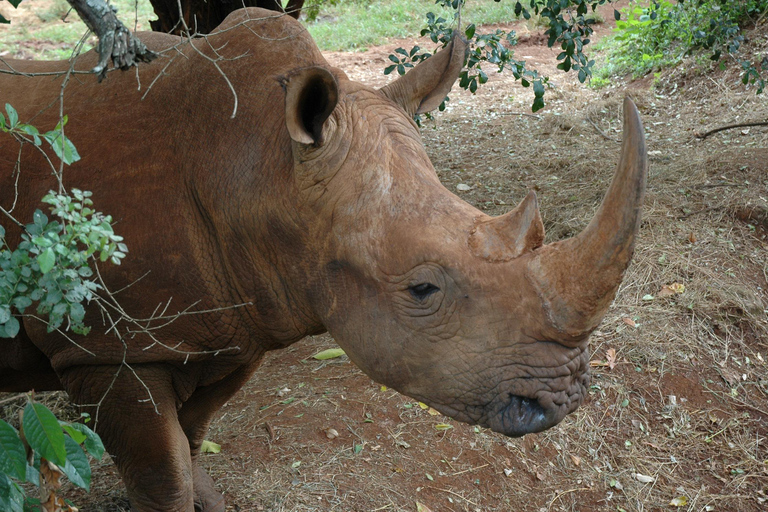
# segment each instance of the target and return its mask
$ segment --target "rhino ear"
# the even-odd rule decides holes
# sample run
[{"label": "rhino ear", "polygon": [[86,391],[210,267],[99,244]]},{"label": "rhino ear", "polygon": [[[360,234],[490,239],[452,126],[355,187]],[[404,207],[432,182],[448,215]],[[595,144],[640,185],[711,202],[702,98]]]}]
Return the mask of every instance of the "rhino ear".
[{"label": "rhino ear", "polygon": [[338,85],[334,76],[326,69],[319,67],[308,67],[296,71],[288,76],[284,82],[286,93],[285,113],[287,127],[291,138],[298,143],[319,145],[322,143],[323,125],[335,108],[338,101]]},{"label": "rhino ear", "polygon": [[464,37],[456,32],[448,46],[433,56],[423,61],[406,74],[381,89],[382,94],[403,108],[409,116],[431,111],[438,107],[446,97],[461,72],[468,50],[468,43]]}]

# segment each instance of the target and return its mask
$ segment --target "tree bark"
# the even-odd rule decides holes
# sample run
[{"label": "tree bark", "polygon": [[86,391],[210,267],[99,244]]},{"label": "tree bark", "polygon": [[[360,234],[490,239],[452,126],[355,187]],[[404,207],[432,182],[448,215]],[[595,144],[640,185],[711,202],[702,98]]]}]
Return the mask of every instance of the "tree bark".
[{"label": "tree bark", "polygon": [[[185,24],[191,34],[207,34],[214,30],[232,11],[245,7],[259,7],[279,12],[285,12],[298,20],[304,0],[290,0],[284,10],[280,0],[150,0],[158,19],[151,22],[152,30],[180,35],[185,31],[184,26]],[[180,12],[183,12],[183,24],[181,21]]]},{"label": "tree bark", "polygon": [[127,29],[117,17],[115,9],[103,0],[67,0],[88,27],[92,31],[98,36],[99,42],[98,48],[99,58],[98,64],[93,68],[93,72],[97,74],[100,82],[106,75],[110,58],[117,69],[126,70],[140,62],[149,62],[158,56],[151,51]]}]

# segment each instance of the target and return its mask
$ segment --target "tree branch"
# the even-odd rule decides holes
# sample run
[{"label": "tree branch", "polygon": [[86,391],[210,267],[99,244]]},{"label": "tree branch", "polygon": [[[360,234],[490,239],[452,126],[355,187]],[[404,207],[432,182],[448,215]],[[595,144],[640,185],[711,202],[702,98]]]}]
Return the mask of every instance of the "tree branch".
[{"label": "tree branch", "polygon": [[91,31],[97,35],[99,40],[98,52],[99,56],[99,61],[92,71],[97,74],[99,82],[105,77],[108,69],[108,62],[110,58],[117,69],[126,70],[140,62],[150,62],[158,55],[151,51],[126,28],[116,16],[116,9],[108,4],[103,0],[67,0]]}]

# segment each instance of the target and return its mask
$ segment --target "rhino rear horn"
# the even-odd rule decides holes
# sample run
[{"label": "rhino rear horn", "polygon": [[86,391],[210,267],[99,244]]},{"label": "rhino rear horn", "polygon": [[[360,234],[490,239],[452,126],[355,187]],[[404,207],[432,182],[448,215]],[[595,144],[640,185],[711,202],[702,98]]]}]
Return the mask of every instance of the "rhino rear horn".
[{"label": "rhino rear horn", "polygon": [[637,109],[631,100],[625,98],[623,108],[624,119],[623,140],[620,160],[611,185],[593,219],[580,234],[570,239],[547,245],[539,249],[529,264],[530,278],[538,290],[551,325],[559,332],[558,339],[565,341],[583,339],[597,327],[613,299],[631,259],[640,222],[648,166],[644,133]]},{"label": "rhino rear horn", "polygon": [[535,193],[531,191],[516,208],[505,214],[480,223],[472,230],[469,239],[469,245],[474,255],[492,262],[508,261],[541,246],[545,235],[545,231],[541,218]]},{"label": "rhino rear horn", "polygon": [[291,138],[299,143],[320,145],[322,143],[323,125],[333,111],[338,102],[338,85],[335,78],[329,70],[314,66],[297,70],[288,76],[284,82],[286,93],[285,105],[286,123]]},{"label": "rhino rear horn", "polygon": [[428,112],[438,107],[446,97],[462,70],[468,50],[468,44],[465,38],[456,32],[451,41],[444,49],[420,63],[407,73],[379,90],[382,94],[403,108],[409,116]]}]

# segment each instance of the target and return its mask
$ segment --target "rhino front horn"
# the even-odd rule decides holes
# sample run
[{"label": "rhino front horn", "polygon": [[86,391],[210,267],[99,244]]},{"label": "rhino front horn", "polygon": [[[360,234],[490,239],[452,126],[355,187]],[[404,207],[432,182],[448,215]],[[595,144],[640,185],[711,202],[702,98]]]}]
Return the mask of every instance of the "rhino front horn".
[{"label": "rhino front horn", "polygon": [[537,289],[551,324],[557,331],[558,340],[579,342],[590,334],[600,322],[614,297],[625,271],[630,263],[640,222],[648,166],[644,133],[637,109],[632,101],[626,98],[623,105],[623,140],[620,161],[611,185],[594,217],[586,228],[576,237],[541,247],[529,264],[531,280]]}]

